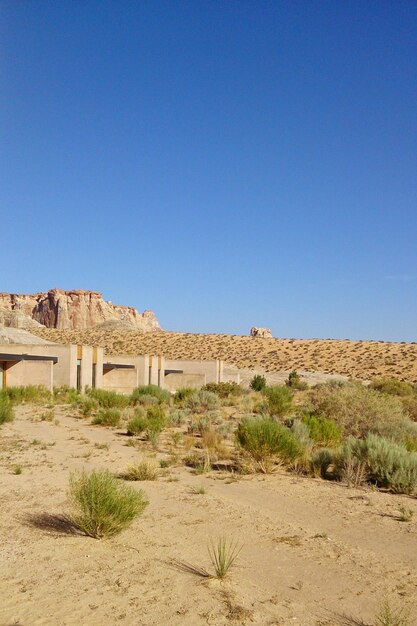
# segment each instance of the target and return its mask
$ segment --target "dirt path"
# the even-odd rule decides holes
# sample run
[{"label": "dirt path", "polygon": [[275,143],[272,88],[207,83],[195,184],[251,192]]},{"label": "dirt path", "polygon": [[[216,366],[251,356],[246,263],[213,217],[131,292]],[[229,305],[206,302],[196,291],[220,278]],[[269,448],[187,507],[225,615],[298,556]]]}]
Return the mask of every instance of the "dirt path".
[{"label": "dirt path", "polygon": [[[368,625],[386,596],[394,604],[410,607],[410,624],[417,624],[417,607],[412,603],[417,594],[417,499],[370,491],[350,490],[340,485],[280,473],[270,477],[246,476],[236,481],[228,475],[196,476],[184,467],[173,468],[157,481],[131,484],[146,491],[151,503],[144,513],[128,530],[114,539],[98,541],[82,536],[69,535],[50,528],[39,528],[28,522],[28,516],[41,512],[58,513],[65,511],[68,474],[75,469],[105,467],[118,473],[150,451],[125,445],[129,441],[117,431],[95,426],[73,417],[70,408],[55,407],[55,422],[38,419],[45,408],[20,407],[15,421],[0,428],[0,528],[1,546],[0,625],[5,626],[65,625],[218,626],[233,624],[320,626],[338,624],[335,614],[353,615]],[[236,567],[225,584],[201,578],[173,565],[173,559],[212,570],[206,547],[210,539],[224,534],[244,545]],[[416,511],[412,522],[398,522],[397,515],[400,503]],[[206,494],[194,495],[190,487],[204,485]],[[13,474],[16,464],[22,465],[22,475]]]}]

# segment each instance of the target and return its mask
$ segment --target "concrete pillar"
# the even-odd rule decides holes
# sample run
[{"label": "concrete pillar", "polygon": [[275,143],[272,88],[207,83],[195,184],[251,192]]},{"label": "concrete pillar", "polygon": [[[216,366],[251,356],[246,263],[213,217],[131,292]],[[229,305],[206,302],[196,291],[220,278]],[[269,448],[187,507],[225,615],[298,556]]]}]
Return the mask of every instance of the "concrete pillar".
[{"label": "concrete pillar", "polygon": [[149,359],[150,374],[150,378],[149,383],[153,385],[159,386],[158,367],[158,357],[156,356],[150,356]]}]

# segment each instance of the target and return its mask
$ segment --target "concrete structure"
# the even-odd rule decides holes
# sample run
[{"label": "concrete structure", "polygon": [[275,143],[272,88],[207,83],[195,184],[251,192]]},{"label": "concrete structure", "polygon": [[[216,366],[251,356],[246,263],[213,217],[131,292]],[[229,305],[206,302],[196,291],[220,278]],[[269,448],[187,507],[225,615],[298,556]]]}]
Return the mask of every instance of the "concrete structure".
[{"label": "concrete structure", "polygon": [[0,347],[0,377],[2,386],[43,385],[49,389],[66,385],[84,391],[87,387],[100,388],[128,394],[141,385],[153,384],[173,392],[182,387],[191,387],[198,388],[209,382],[222,382],[233,380],[239,383],[239,373],[224,375],[224,365],[222,360],[205,361],[199,360],[174,360],[152,355],[132,356],[106,356],[103,349],[89,346],[64,345],[25,345],[13,344]]}]

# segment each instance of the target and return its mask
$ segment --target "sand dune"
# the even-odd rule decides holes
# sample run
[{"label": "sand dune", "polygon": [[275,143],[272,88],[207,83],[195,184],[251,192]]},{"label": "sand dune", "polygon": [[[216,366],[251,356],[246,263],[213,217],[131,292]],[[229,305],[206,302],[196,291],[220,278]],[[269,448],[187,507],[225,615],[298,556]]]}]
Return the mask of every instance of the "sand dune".
[{"label": "sand dune", "polygon": [[417,343],[394,343],[370,341],[329,340],[313,339],[259,339],[242,336],[178,333],[165,331],[148,333],[121,331],[90,330],[80,331],[59,331],[51,329],[41,328],[32,331],[40,337],[60,343],[81,343],[103,347],[110,353],[115,355],[128,354],[162,354],[169,358],[210,359],[220,358],[241,368],[261,369],[267,372],[280,372],[294,369],[313,372],[322,372],[328,374],[338,374],[364,380],[385,376],[417,382]]}]

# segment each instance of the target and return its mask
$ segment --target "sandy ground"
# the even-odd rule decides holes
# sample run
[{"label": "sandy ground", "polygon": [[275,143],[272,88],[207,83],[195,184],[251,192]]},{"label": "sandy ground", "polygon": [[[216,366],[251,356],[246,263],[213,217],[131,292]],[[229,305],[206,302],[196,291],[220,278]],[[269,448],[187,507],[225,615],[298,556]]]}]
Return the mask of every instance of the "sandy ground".
[{"label": "sandy ground", "polygon": [[417,343],[393,343],[370,341],[362,341],[307,339],[265,339],[240,336],[179,333],[165,331],[142,333],[117,330],[118,331],[89,330],[81,331],[61,331],[43,328],[32,330],[38,336],[59,343],[80,343],[104,347],[109,354],[117,355],[128,354],[158,354],[171,358],[204,359],[208,360],[218,358],[241,368],[261,369],[267,372],[286,372],[295,369],[334,375],[338,374],[362,380],[370,380],[377,377],[385,376],[417,382]]},{"label": "sandy ground", "polygon": [[[151,503],[142,516],[120,536],[102,541],[34,525],[33,514],[65,512],[69,472],[82,468],[107,468],[118,473],[151,451],[146,446],[130,447],[121,431],[95,426],[74,417],[70,407],[55,407],[55,421],[40,421],[39,417],[46,408],[20,406],[15,421],[0,428],[0,527],[1,547],[0,624],[4,626],[67,625],[220,626],[232,624],[320,626],[373,624],[375,612],[387,596],[393,604],[410,610],[410,624],[417,624],[417,541],[417,499],[373,491],[348,489],[343,485],[281,473],[270,476],[244,476],[236,479],[229,474],[194,475],[190,469],[177,466],[154,482],[129,483],[136,489],[144,489]],[[207,550],[208,540],[224,534],[244,546],[227,582],[203,579],[173,564],[175,560],[212,570]],[[398,507],[402,504],[416,511],[411,523],[398,521]],[[193,494],[191,488],[204,485],[206,494]],[[12,473],[16,463],[23,467],[22,475]],[[348,621],[349,615],[363,621]]]}]

